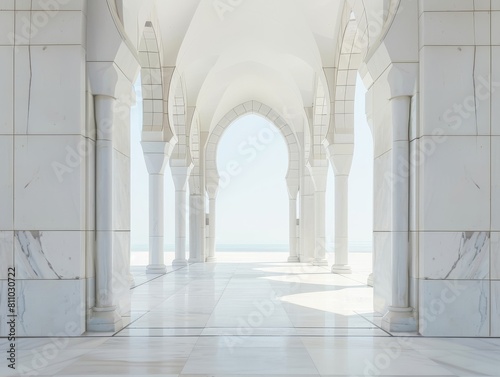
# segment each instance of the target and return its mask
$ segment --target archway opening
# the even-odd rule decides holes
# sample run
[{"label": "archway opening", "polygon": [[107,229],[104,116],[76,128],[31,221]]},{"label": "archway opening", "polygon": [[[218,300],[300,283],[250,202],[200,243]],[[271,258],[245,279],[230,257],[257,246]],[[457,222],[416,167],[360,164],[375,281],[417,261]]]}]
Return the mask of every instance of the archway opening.
[{"label": "archway opening", "polygon": [[[141,135],[143,128],[143,104],[142,81],[140,74],[134,86],[136,95],[136,103],[131,109],[131,136],[130,140],[131,156],[131,227],[131,266],[141,266],[142,268],[147,265],[148,261],[149,237],[149,216],[148,212],[149,204],[148,179],[149,177],[142,151],[141,144]],[[134,273],[134,268],[131,269]]]},{"label": "archway opening", "polygon": [[[348,236],[349,264],[356,272],[367,276],[372,272],[373,230],[373,189],[374,185],[373,176],[373,166],[374,148],[372,134],[365,113],[365,99],[367,91],[361,79],[358,74],[353,95],[353,116],[354,150],[352,164],[349,175],[348,212]],[[331,163],[329,167],[326,201],[326,235],[327,249],[332,257],[331,261],[333,264],[335,252],[335,205],[335,177]]]},{"label": "archway opening", "polygon": [[[130,187],[131,191],[130,196],[131,203],[130,220],[130,243],[131,259],[130,263],[133,268],[134,275],[142,273],[144,268],[149,262],[149,178],[141,142],[144,125],[143,119],[144,113],[144,106],[142,78],[141,73],[134,85],[136,97],[136,103],[131,109],[130,150],[130,168],[131,176]],[[165,184],[164,198],[165,210],[165,232],[164,257],[166,263],[170,263],[173,259],[174,241],[175,237],[173,223],[174,225],[175,190],[169,164],[166,164],[164,172]]]},{"label": "archway opening", "polygon": [[252,113],[237,119],[226,129],[219,142],[217,150],[217,166],[220,177],[219,193],[217,198],[216,249],[222,251],[246,252],[251,251],[281,251],[285,260],[288,250],[289,219],[288,214],[288,192],[285,178],[288,170],[288,148],[285,140],[276,126],[266,118]]}]

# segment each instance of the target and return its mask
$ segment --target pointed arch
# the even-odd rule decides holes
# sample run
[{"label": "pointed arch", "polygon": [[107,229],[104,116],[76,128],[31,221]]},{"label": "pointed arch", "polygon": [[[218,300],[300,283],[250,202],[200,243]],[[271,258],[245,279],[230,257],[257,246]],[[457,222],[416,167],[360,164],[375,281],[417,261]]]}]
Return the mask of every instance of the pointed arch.
[{"label": "pointed arch", "polygon": [[224,132],[235,120],[248,114],[254,114],[259,115],[267,119],[275,125],[282,135],[286,142],[289,154],[289,161],[287,175],[287,181],[294,180],[299,181],[300,157],[300,147],[296,136],[291,127],[284,119],[281,115],[270,107],[258,101],[248,101],[234,108],[225,115],[217,124],[209,135],[207,145],[205,152],[206,160],[206,165],[207,187],[210,185],[218,185],[219,175],[216,160],[218,144]]}]

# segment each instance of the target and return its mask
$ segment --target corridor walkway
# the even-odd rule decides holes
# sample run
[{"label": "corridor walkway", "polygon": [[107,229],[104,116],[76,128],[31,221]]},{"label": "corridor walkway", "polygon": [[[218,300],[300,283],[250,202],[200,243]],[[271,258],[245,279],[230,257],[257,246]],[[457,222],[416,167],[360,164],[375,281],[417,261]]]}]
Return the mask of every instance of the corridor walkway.
[{"label": "corridor walkway", "polygon": [[[395,338],[379,328],[380,317],[371,315],[372,289],[364,285],[365,273],[343,276],[331,274],[327,268],[281,262],[283,253],[261,255],[263,262],[253,262],[255,255],[234,259],[235,255],[220,253],[218,263],[192,265],[161,276],[144,276],[142,268],[135,269],[137,286],[132,290],[132,308],[127,327],[116,334],[88,334],[93,336],[76,338],[26,339],[18,341],[19,364],[43,376],[209,376],[362,376],[385,375],[397,376],[498,375],[500,368],[498,357],[500,339],[426,339],[415,337]],[[6,369],[0,369],[0,376],[23,374],[12,374]]]}]

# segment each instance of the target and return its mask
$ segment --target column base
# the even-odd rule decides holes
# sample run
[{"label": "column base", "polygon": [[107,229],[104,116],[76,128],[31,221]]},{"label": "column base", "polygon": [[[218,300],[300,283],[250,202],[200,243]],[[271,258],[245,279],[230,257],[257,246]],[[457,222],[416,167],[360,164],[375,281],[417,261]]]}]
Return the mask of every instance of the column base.
[{"label": "column base", "polygon": [[178,267],[184,267],[188,266],[188,261],[185,259],[176,259],[172,262],[172,266],[177,268]]},{"label": "column base", "polygon": [[382,329],[389,332],[417,332],[417,321],[414,314],[413,308],[410,307],[406,308],[393,307],[389,307],[387,313],[383,316],[382,321]]},{"label": "column base", "polygon": [[148,265],[146,271],[147,274],[165,274],[167,270],[165,265]]},{"label": "column base", "polygon": [[132,289],[135,285],[135,280],[132,274],[130,272],[128,275],[129,284]]},{"label": "column base", "polygon": [[299,263],[300,261],[299,257],[295,256],[290,256],[287,261],[290,263]]},{"label": "column base", "polygon": [[87,331],[92,332],[117,332],[123,328],[123,324],[121,316],[117,312],[116,308],[108,308],[104,309],[98,308],[93,308],[91,315],[87,322]]},{"label": "column base", "polygon": [[367,285],[373,287],[374,285],[374,277],[372,272],[368,277],[367,280]]},{"label": "column base", "polygon": [[215,257],[207,257],[206,262],[211,263],[216,262],[217,260],[217,258]]},{"label": "column base", "polygon": [[325,259],[313,259],[312,261],[312,265],[315,266],[328,266],[328,261]]},{"label": "column base", "polygon": [[352,270],[350,266],[348,265],[333,265],[331,271],[332,273],[337,274],[351,274],[352,272]]}]

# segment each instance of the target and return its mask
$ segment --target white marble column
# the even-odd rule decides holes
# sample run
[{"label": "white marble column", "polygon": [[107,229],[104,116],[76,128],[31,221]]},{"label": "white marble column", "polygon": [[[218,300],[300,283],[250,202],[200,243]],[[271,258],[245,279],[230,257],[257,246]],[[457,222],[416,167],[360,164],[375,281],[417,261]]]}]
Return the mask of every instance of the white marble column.
[{"label": "white marble column", "polygon": [[95,111],[97,131],[96,150],[96,259],[95,263],[96,275],[96,302],[87,326],[88,331],[109,332],[117,331],[123,327],[121,318],[114,303],[114,297],[112,284],[113,278],[113,210],[112,206],[113,200],[113,129],[115,121],[115,111],[116,99],[110,96],[98,95],[95,99]]},{"label": "white marble column", "polygon": [[335,176],[335,242],[334,240],[335,248],[335,263],[332,267],[332,272],[340,274],[351,274],[351,268],[348,264],[348,187],[349,175],[337,174]]},{"label": "white marble column", "polygon": [[417,327],[413,309],[409,305],[409,167],[409,125],[411,96],[399,96],[391,99],[391,105],[393,126],[392,159],[392,224],[391,228],[392,244],[392,303],[382,320],[382,326],[385,330],[393,332],[409,332],[416,331]]},{"label": "white marble column", "polygon": [[191,194],[189,200],[190,214],[189,212],[190,228],[190,252],[189,263],[201,263],[205,262],[205,227],[206,229],[205,220],[205,197],[198,194]]},{"label": "white marble column", "polygon": [[190,209],[189,217],[190,221],[190,252],[189,263],[204,263],[206,260],[206,186],[205,157],[205,148],[208,136],[207,132],[202,131],[200,134],[200,147],[199,160],[195,162],[194,170],[197,174],[192,174],[189,181],[190,187],[189,209]]},{"label": "white marble column", "polygon": [[370,273],[367,279],[367,285],[373,287],[374,285],[374,276],[373,272],[371,273]]},{"label": "white marble column", "polygon": [[292,185],[288,184],[289,202],[289,253],[288,262],[292,263],[299,262],[299,257],[297,247],[297,207],[298,185]]},{"label": "white marble column", "polygon": [[302,178],[301,192],[300,223],[300,233],[301,237],[300,242],[300,262],[305,263],[312,262],[314,259],[315,237],[315,206],[314,185],[312,177],[309,170],[309,167],[305,166],[304,169],[304,174]]},{"label": "white marble column", "polygon": [[216,230],[216,196],[209,196],[209,210],[208,241],[208,251],[207,262],[216,262],[216,236],[215,238]]},{"label": "white marble column", "polygon": [[206,191],[208,195],[209,199],[209,207],[207,239],[207,262],[216,262],[216,208],[220,177],[212,171],[207,173],[206,180]]},{"label": "white marble column", "polygon": [[169,145],[167,142],[160,141],[152,142],[141,142],[147,167],[149,174],[149,264],[146,271],[149,274],[162,274],[166,272],[166,267],[164,261],[164,169],[169,157],[168,149]]},{"label": "white marble column", "polygon": [[327,148],[327,153],[335,175],[335,238],[334,243],[335,261],[331,272],[341,274],[347,274],[351,273],[351,269],[348,263],[348,222],[349,218],[348,209],[348,188],[349,174],[351,169],[354,150],[354,145],[351,141],[347,143],[339,143],[331,142]]},{"label": "white marble column", "polygon": [[312,168],[315,187],[314,201],[315,205],[315,244],[313,265],[318,266],[328,266],[328,262],[326,258],[326,214],[325,210],[326,200],[326,194],[327,178],[328,168],[326,160],[324,165],[316,166]]},{"label": "white marble column", "polygon": [[188,166],[172,166],[171,168],[175,189],[175,258],[172,264],[175,267],[183,267],[188,265],[186,257],[186,225],[188,213],[187,212],[186,198],[187,194],[187,185],[191,170],[192,170],[192,165]]}]

